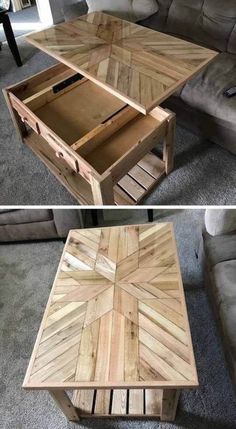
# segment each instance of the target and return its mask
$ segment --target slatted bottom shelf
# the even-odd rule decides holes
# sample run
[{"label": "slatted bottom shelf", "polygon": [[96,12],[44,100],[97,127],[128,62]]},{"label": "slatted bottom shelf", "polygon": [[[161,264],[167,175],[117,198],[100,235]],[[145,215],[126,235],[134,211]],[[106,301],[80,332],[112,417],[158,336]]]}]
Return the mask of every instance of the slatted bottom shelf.
[{"label": "slatted bottom shelf", "polygon": [[74,406],[78,408],[80,417],[108,417],[121,416],[125,417],[129,416],[144,417],[160,417],[162,397],[162,390],[154,389],[122,389],[106,390],[79,390],[74,392],[73,401]]},{"label": "slatted bottom shelf", "polygon": [[131,205],[138,204],[151,190],[160,180],[165,174],[165,166],[163,161],[151,152],[149,152],[144,156],[142,160],[135,165],[119,182],[114,188],[115,200],[116,204],[119,205],[125,204]]},{"label": "slatted bottom shelf", "polygon": [[[139,203],[155,186],[165,174],[165,166],[163,161],[151,152],[149,152],[144,156],[142,160],[135,165],[119,182],[114,188],[114,197],[116,205],[134,205]],[[75,198],[85,205],[94,205],[90,184],[85,179],[76,173],[67,165],[63,159],[56,157],[55,153],[44,139],[31,131],[24,141],[31,149],[44,163],[57,178]]]}]

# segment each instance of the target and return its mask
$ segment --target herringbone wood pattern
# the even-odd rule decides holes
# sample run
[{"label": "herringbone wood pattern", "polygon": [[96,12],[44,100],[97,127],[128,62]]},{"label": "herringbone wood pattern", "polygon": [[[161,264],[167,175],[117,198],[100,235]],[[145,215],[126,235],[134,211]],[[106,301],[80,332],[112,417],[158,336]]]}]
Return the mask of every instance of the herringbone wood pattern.
[{"label": "herringbone wood pattern", "polygon": [[147,385],[163,386],[167,383],[177,386],[186,385],[193,386],[197,384],[196,372],[184,298],[172,228],[171,224],[159,223],[146,225],[77,230],[71,230],[63,255],[58,274],[55,281],[26,378],[25,386],[51,387],[55,382],[59,387],[81,385],[91,387],[95,384],[103,386],[118,386]]},{"label": "herringbone wood pattern", "polygon": [[213,51],[197,45],[120,19],[100,12],[96,12],[84,16],[70,22],[57,25],[52,28],[28,36],[27,40],[90,79],[112,92],[145,114],[172,94],[180,86],[218,54]]}]

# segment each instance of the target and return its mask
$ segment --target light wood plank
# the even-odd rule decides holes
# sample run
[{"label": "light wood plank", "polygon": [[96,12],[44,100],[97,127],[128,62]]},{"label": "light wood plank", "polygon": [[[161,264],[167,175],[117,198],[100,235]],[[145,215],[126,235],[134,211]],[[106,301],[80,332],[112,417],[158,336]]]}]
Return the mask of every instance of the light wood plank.
[{"label": "light wood plank", "polygon": [[125,415],[127,411],[127,390],[123,389],[123,390],[114,389],[113,392],[113,396],[111,414],[114,415]]},{"label": "light wood plank", "polygon": [[143,415],[144,413],[144,393],[143,389],[130,389],[129,392],[129,415]]}]

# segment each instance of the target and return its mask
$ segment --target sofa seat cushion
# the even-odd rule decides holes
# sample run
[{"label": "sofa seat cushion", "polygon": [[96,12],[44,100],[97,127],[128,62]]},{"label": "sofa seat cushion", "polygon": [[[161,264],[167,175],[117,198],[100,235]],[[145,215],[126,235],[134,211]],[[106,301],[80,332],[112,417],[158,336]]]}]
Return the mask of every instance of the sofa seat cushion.
[{"label": "sofa seat cushion", "polygon": [[222,53],[217,56],[207,67],[185,85],[181,93],[181,99],[189,105],[214,117],[236,124],[236,97],[228,98],[222,94],[228,88],[235,86],[236,82],[235,78],[236,74],[236,56],[228,53]]},{"label": "sofa seat cushion", "polygon": [[[216,289],[217,301],[218,305],[224,304],[228,306],[232,305],[236,305],[236,259],[233,260],[221,262],[215,265],[213,269],[213,273],[215,282]],[[235,327],[235,338],[236,336],[236,325]],[[236,324],[236,317],[235,322]]]},{"label": "sofa seat cushion", "polygon": [[231,261],[221,262],[214,267],[213,271],[215,294],[216,302],[219,312],[219,317],[222,329],[227,341],[226,340],[228,351],[229,349],[232,359],[232,355],[236,367],[236,299],[236,259]]},{"label": "sofa seat cushion", "polygon": [[212,268],[219,263],[227,261],[236,260],[236,234],[234,234],[215,236],[214,237],[210,236],[206,233],[204,237],[204,244],[206,256],[209,263]]}]

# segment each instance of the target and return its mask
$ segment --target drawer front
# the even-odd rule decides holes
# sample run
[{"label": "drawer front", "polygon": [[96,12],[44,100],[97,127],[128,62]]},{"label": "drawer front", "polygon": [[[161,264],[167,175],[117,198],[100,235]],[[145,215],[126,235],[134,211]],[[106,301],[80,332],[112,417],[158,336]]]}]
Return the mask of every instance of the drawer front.
[{"label": "drawer front", "polygon": [[15,97],[11,94],[10,93],[10,97],[11,103],[14,108],[18,113],[24,123],[29,125],[29,127],[33,129],[37,134],[40,134],[40,127],[39,122],[30,111],[26,108],[22,102],[21,102]]},{"label": "drawer front", "polygon": [[42,136],[48,143],[55,153],[58,158],[63,158],[68,165],[77,173],[80,173],[88,181],[90,176],[90,171],[84,163],[80,163],[76,156],[74,156],[73,152],[69,147],[67,148],[65,143],[54,133],[32,112],[24,105],[24,103],[17,99],[14,94],[9,93],[9,97],[12,105],[21,117],[22,121],[26,124],[38,134]]},{"label": "drawer front", "polygon": [[78,162],[66,149],[59,139],[55,134],[52,134],[48,128],[42,124],[41,127],[41,136],[47,141],[51,148],[55,151],[56,155],[59,158],[63,158],[78,174],[79,170],[79,166]]},{"label": "drawer front", "polygon": [[90,181],[90,177],[91,169],[86,163],[81,160],[81,161],[74,156],[69,147],[67,148],[69,149],[66,148],[64,142],[61,141],[57,135],[53,134],[52,133],[44,124],[41,124],[41,136],[47,141],[50,146],[55,152],[57,157],[60,158],[64,159],[64,160],[72,169],[78,173],[85,179],[89,182]]}]

